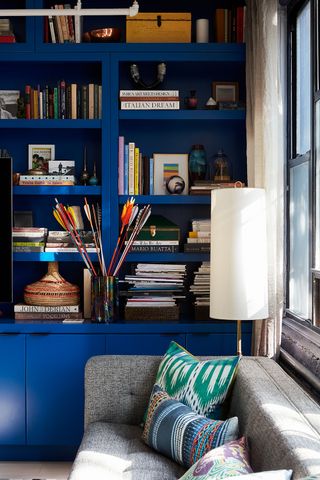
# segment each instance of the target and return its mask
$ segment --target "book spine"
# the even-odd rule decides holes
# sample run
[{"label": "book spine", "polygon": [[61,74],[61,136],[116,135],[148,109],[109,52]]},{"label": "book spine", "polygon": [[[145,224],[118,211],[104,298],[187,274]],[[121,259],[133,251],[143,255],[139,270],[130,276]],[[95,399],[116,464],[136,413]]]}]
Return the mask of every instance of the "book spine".
[{"label": "book spine", "polygon": [[179,97],[179,90],[120,90],[119,94],[120,98],[125,97]]},{"label": "book spine", "polygon": [[149,245],[133,245],[130,250],[130,252],[135,253],[176,253],[180,250],[178,245],[157,245],[153,246]]},{"label": "book spine", "polygon": [[20,180],[29,181],[56,181],[54,180],[61,181],[75,181],[75,176],[73,175],[52,175],[48,174],[50,175],[21,175]]},{"label": "book spine", "polygon": [[[45,251],[47,252],[66,253],[74,253],[78,252],[78,249],[75,247],[45,247]],[[96,248],[94,247],[89,247],[85,250],[89,253],[96,253]]]},{"label": "book spine", "polygon": [[208,235],[206,236],[205,236],[197,238],[187,238],[187,243],[191,244],[204,243],[210,243],[210,236]]},{"label": "book spine", "polygon": [[236,34],[237,42],[238,43],[243,43],[243,21],[244,7],[239,7],[241,6],[237,7],[237,13],[236,26],[236,30],[237,36]]},{"label": "book spine", "polygon": [[124,195],[128,195],[129,193],[128,187],[129,163],[129,146],[130,145],[126,144],[124,146]]},{"label": "book spine", "polygon": [[16,40],[14,35],[0,35],[0,43],[16,43]]},{"label": "book spine", "polygon": [[[59,43],[64,43],[63,33],[62,31],[61,20],[59,16],[54,16],[54,20],[56,27],[56,29],[58,36]],[[55,5],[54,7],[55,9],[59,9],[59,5]]]},{"label": "book spine", "polygon": [[14,240],[13,242],[13,246],[16,247],[43,247],[45,246],[45,242],[43,241],[38,241],[40,242],[34,241],[18,241]]},{"label": "book spine", "polygon": [[51,181],[35,180],[20,180],[19,185],[28,185],[32,186],[39,185],[48,186],[52,185],[59,186],[72,186],[76,183],[73,181],[69,181],[55,180]]},{"label": "book spine", "polygon": [[92,83],[90,83],[88,87],[88,119],[94,119],[94,84]]},{"label": "book spine", "polygon": [[121,110],[179,110],[180,106],[180,102],[178,101],[139,101],[135,102],[131,101],[129,102],[121,102]]},{"label": "book spine", "polygon": [[56,36],[54,27],[54,23],[53,16],[50,16],[48,17],[49,21],[49,26],[51,41],[51,43],[57,43],[56,40]]},{"label": "book spine", "polygon": [[[135,240],[133,243],[134,246],[149,246],[168,245],[179,245],[179,241],[177,240]],[[125,244],[129,243],[128,242],[126,239]]]},{"label": "book spine", "polygon": [[44,247],[36,246],[29,246],[31,247],[23,246],[13,246],[13,252],[17,253],[22,252],[28,253],[35,252],[44,252]]},{"label": "book spine", "polygon": [[81,109],[82,113],[81,117],[82,119],[86,119],[88,118],[87,109],[87,105],[88,87],[85,85],[83,85],[82,88],[82,107]]},{"label": "book spine", "polygon": [[210,251],[210,244],[185,244],[184,247],[184,252],[189,253],[209,253]]},{"label": "book spine", "polygon": [[124,192],[124,136],[119,136],[118,143],[118,194],[123,196]]},{"label": "book spine", "polygon": [[40,313],[36,313],[30,312],[32,313],[25,312],[21,313],[16,311],[15,315],[15,319],[22,320],[34,319],[37,320],[53,320],[60,319],[71,318],[75,319],[82,318],[82,314],[80,312],[64,313],[63,312],[59,313],[60,312],[54,313],[44,313],[46,312]]},{"label": "book spine", "polygon": [[155,97],[142,96],[138,96],[132,97],[134,96],[130,96],[126,97],[121,97],[120,101],[123,102],[156,102],[161,101],[159,102],[168,101],[180,101],[180,98],[177,96],[164,97],[159,96]]},{"label": "book spine", "polygon": [[77,119],[77,85],[76,83],[72,83],[71,86],[71,119]]},{"label": "book spine", "polygon": [[26,85],[25,88],[25,118],[27,119],[31,119],[31,103],[30,105],[31,100],[30,96],[31,92],[31,87],[30,85]]},{"label": "book spine", "polygon": [[224,29],[225,29],[224,20],[224,9],[222,8],[217,8],[215,12],[215,39],[217,43],[224,43],[225,34]]},{"label": "book spine", "polygon": [[60,83],[60,119],[65,119],[66,117],[66,82],[63,80],[61,80]]},{"label": "book spine", "polygon": [[135,147],[134,152],[134,193],[135,195],[139,195],[139,160],[140,154],[139,147]]},{"label": "book spine", "polygon": [[150,179],[149,194],[152,195],[154,194],[154,160],[152,156],[149,161],[149,171]]},{"label": "book spine", "polygon": [[21,304],[18,304],[14,305],[14,312],[19,313],[76,313],[80,311],[80,309],[79,305],[67,306],[45,306],[31,305]]},{"label": "book spine", "polygon": [[134,195],[134,171],[135,151],[135,143],[133,142],[129,142],[129,152],[128,173],[128,194],[130,195]]},{"label": "book spine", "polygon": [[[67,23],[65,14],[64,16],[60,16],[61,30],[62,28],[63,43],[68,43],[69,41],[69,35]],[[61,4],[59,4],[59,9],[63,10],[64,8],[65,7]]]},{"label": "book spine", "polygon": [[101,119],[102,117],[102,85],[98,85],[98,118]]},{"label": "book spine", "polygon": [[150,189],[150,162],[148,156],[143,156],[143,174],[142,179],[143,187],[142,194],[145,195],[149,195]]},{"label": "book spine", "polygon": [[94,84],[94,119],[98,119],[98,113],[99,105],[98,107],[99,93],[99,86],[98,84]]}]

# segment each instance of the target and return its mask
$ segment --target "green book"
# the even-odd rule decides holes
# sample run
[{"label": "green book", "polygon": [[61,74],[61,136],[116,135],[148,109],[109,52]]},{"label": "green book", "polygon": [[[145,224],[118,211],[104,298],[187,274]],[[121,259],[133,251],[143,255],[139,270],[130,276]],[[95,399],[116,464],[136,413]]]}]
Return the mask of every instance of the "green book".
[{"label": "green book", "polygon": [[[137,240],[176,240],[180,241],[180,229],[178,225],[161,215],[151,215],[136,239]],[[132,231],[132,228],[130,228],[126,238],[128,239]]]}]

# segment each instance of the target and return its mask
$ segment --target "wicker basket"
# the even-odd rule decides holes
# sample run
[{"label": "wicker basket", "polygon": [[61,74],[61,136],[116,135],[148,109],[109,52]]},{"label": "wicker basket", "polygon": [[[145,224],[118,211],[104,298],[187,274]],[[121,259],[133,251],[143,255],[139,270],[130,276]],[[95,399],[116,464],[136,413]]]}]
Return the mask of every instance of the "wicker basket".
[{"label": "wicker basket", "polygon": [[48,273],[38,281],[25,287],[24,292],[24,302],[29,305],[48,306],[65,306],[78,305],[80,301],[79,287],[68,282],[59,274],[58,267],[58,262],[48,262]]}]

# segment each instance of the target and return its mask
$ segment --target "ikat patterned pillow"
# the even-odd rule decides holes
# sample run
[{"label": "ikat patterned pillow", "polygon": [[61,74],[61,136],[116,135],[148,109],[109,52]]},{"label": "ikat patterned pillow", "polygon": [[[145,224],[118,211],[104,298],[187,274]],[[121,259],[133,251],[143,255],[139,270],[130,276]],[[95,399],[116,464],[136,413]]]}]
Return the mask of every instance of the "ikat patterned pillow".
[{"label": "ikat patterned pillow", "polygon": [[227,357],[222,357],[205,361],[200,361],[179,345],[176,342],[172,341],[159,367],[155,383],[159,385],[172,397],[189,406],[196,413],[212,418],[219,418],[221,406],[226,398],[235,376],[240,357],[239,356]]},{"label": "ikat patterned pillow", "polygon": [[218,480],[241,475],[245,475],[245,478],[251,478],[246,475],[253,472],[249,464],[249,456],[247,451],[245,438],[243,437],[238,440],[232,441],[212,450],[207,453],[182,476],[179,480]]},{"label": "ikat patterned pillow", "polygon": [[164,391],[158,385],[154,385],[150,399],[142,439],[151,447],[184,466],[188,468],[196,462],[210,450],[238,437],[238,418],[234,417],[225,421],[211,420],[206,417],[194,413],[191,408],[173,399]]}]

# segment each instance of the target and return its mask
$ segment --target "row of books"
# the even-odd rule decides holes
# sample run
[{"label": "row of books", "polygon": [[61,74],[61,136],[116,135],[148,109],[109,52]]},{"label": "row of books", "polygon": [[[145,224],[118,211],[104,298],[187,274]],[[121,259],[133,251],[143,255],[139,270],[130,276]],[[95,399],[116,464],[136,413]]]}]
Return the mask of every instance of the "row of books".
[{"label": "row of books", "polygon": [[119,195],[152,195],[154,192],[153,176],[154,168],[153,158],[150,158],[142,153],[139,146],[132,142],[125,143],[125,139],[124,136],[119,136],[118,147],[118,191]]},{"label": "row of books", "polygon": [[19,185],[28,186],[33,186],[37,185],[42,186],[51,186],[49,185],[58,186],[74,186],[77,181],[75,175],[31,175],[25,174],[27,175],[20,175],[19,180]]},{"label": "row of books", "polygon": [[217,8],[215,11],[215,41],[219,43],[228,43],[230,42],[243,43],[245,40],[246,6],[237,6],[230,8]]},{"label": "row of books", "polygon": [[[52,16],[46,17],[44,25],[45,30],[44,32],[45,42],[58,43],[80,43],[81,39],[81,22],[80,17],[67,15],[56,16]],[[51,7],[53,9],[70,9],[72,4],[57,4]]]},{"label": "row of books", "polygon": [[11,22],[10,19],[6,18],[0,18],[0,43],[15,43],[16,41],[15,35],[14,35]]},{"label": "row of books", "polygon": [[[13,227],[12,235],[13,237],[13,252],[50,252],[71,253],[78,252],[69,233],[65,231],[50,231],[46,228],[40,227]],[[81,236],[83,243],[86,248],[87,252],[96,252],[92,231],[80,231],[79,234]]]},{"label": "row of books", "polygon": [[176,110],[180,109],[180,103],[179,90],[120,90],[119,94],[120,104],[120,110]]},{"label": "row of books", "polygon": [[212,190],[216,189],[225,188],[241,188],[245,186],[244,182],[238,181],[232,182],[216,183],[212,182],[214,181],[206,180],[195,180],[189,190],[190,195],[210,195]]},{"label": "row of books", "polygon": [[100,119],[102,116],[102,86],[98,84],[92,83],[81,85],[74,83],[67,83],[61,79],[54,87],[47,85],[43,88],[39,85],[33,87],[30,85],[26,85],[24,91],[24,107],[26,119]]}]

